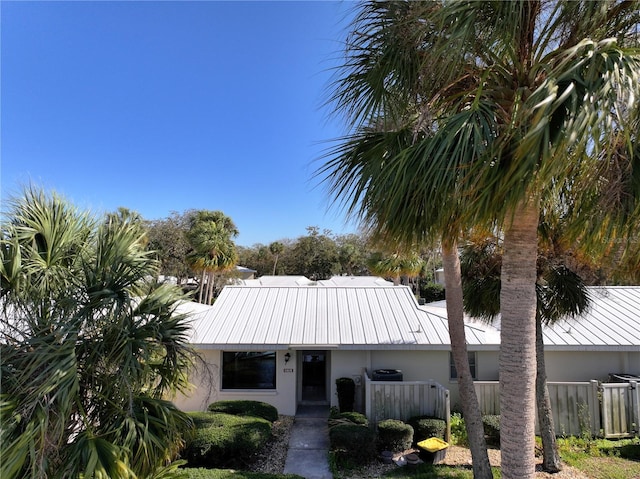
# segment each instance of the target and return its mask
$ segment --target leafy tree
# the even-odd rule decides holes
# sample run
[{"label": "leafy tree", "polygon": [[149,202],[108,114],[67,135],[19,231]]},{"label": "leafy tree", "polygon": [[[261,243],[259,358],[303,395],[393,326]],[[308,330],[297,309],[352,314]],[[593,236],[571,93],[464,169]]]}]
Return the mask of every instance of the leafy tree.
[{"label": "leafy tree", "polygon": [[193,269],[202,272],[199,297],[199,302],[209,304],[213,301],[213,290],[215,282],[215,273],[229,270],[237,264],[237,251],[232,239],[240,234],[232,220],[220,211],[198,210],[190,217],[190,226],[187,236],[193,249],[189,256]]},{"label": "leafy tree", "polygon": [[[262,244],[256,244],[251,247],[238,246],[238,263],[249,268],[256,270],[256,276],[258,277],[271,274],[273,269],[273,262],[268,247]],[[289,245],[283,242],[285,245],[285,253]]]},{"label": "leafy tree", "polygon": [[366,260],[369,253],[365,238],[361,235],[355,234],[340,235],[335,239],[338,249],[338,260],[340,264],[340,273],[352,276],[362,276],[369,275],[370,273]]},{"label": "leafy tree", "polygon": [[186,318],[176,313],[175,308],[184,297],[176,287],[156,284],[157,264],[145,247],[145,239],[139,222],[128,215],[116,214],[97,220],[56,195],[31,188],[21,197],[12,201],[9,210],[3,217],[0,244],[0,273],[2,284],[2,313],[0,317],[0,348],[2,381],[0,385],[0,474],[3,478],[150,477],[160,473],[175,457],[181,444],[181,433],[190,423],[188,417],[163,398],[170,392],[186,388],[185,375],[193,354],[188,345]]},{"label": "leafy tree", "polygon": [[173,211],[167,218],[148,222],[147,226],[149,242],[148,246],[150,250],[154,251],[160,264],[160,273],[169,276],[175,276],[180,280],[188,278],[191,274],[191,270],[188,263],[187,258],[191,250],[191,246],[187,238],[187,233],[189,226],[189,217],[193,212],[188,211],[182,214]]},{"label": "leafy tree", "polygon": [[307,227],[308,235],[298,238],[285,253],[282,258],[283,268],[288,275],[302,275],[313,280],[327,279],[339,272],[340,268],[337,245],[331,235],[331,231],[324,231],[322,234],[317,227]]},{"label": "leafy tree", "polygon": [[577,236],[590,243],[602,230],[589,215],[606,222],[609,238],[629,236],[629,219],[638,216],[637,202],[613,214],[601,200],[607,197],[607,182],[618,171],[637,171],[633,140],[639,129],[640,59],[636,46],[640,11],[639,2],[522,0],[509,2],[371,2],[360,3],[347,43],[344,68],[339,69],[330,102],[347,117],[351,130],[329,154],[331,159],[320,172],[328,175],[332,193],[343,198],[350,211],[391,240],[415,245],[434,238],[442,241],[448,304],[459,305],[448,280],[456,282],[456,239],[471,226],[497,226],[504,232],[501,294],[502,327],[500,361],[502,438],[501,439],[503,478],[533,478],[534,472],[536,281],[537,230],[540,213],[551,205],[563,203]]}]

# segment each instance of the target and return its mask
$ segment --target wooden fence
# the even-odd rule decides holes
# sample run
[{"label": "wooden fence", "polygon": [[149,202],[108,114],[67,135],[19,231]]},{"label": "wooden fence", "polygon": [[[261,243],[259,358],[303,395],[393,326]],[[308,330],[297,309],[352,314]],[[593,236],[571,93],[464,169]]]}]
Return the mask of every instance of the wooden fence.
[{"label": "wooden fence", "polygon": [[[571,383],[549,382],[548,386],[555,428],[558,435],[566,435],[579,436],[587,432],[594,436],[603,436],[607,438],[631,437],[639,435],[640,415],[640,388],[637,382],[602,384],[594,380],[589,382],[575,382]],[[482,414],[500,414],[499,397],[499,382],[475,382],[476,391]]]},{"label": "wooden fence", "polygon": [[640,383],[634,382],[627,383],[609,383],[601,385],[602,401],[602,420],[605,438],[618,438],[634,436],[640,436]]},{"label": "wooden fence", "polygon": [[364,374],[365,382],[364,398],[365,406],[365,414],[373,425],[384,419],[397,419],[405,421],[414,416],[427,415],[445,420],[447,425],[445,436],[447,442],[450,438],[450,403],[449,390],[434,381],[372,381],[366,370]]}]

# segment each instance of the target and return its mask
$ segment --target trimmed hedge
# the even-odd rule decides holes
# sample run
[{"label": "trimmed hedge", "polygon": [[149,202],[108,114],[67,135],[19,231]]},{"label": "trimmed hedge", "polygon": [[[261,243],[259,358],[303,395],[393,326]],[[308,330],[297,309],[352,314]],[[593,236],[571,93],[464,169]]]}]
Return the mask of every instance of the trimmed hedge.
[{"label": "trimmed hedge", "polygon": [[412,426],[399,420],[387,419],[378,423],[378,446],[379,450],[398,451],[403,451],[410,448],[413,442],[414,430]]},{"label": "trimmed hedge", "polygon": [[223,467],[241,466],[245,462],[244,458],[265,445],[271,436],[271,422],[260,417],[242,416],[220,413],[189,413],[193,420],[196,427],[194,432],[186,437],[186,443],[182,456],[190,466]]},{"label": "trimmed hedge", "polygon": [[272,474],[240,471],[225,469],[188,468],[181,468],[175,476],[178,479],[304,479],[300,476],[291,474],[281,475],[283,474]]},{"label": "trimmed hedge", "polygon": [[414,428],[414,444],[425,439],[428,439],[432,437],[436,437],[444,440],[446,429],[446,421],[442,419],[429,416],[415,416],[406,421]]},{"label": "trimmed hedge", "polygon": [[495,445],[500,445],[500,415],[484,415],[482,419],[484,431],[488,444]]},{"label": "trimmed hedge", "polygon": [[376,453],[375,446],[375,432],[370,427],[354,424],[340,424],[329,429],[329,436],[331,449],[337,461],[346,461],[357,464],[364,464],[370,461],[374,458]]},{"label": "trimmed hedge", "polygon": [[258,401],[244,400],[228,400],[211,403],[208,407],[208,411],[213,412],[242,416],[250,416],[262,418],[274,423],[278,418],[278,410],[270,404]]},{"label": "trimmed hedge", "polygon": [[344,412],[342,413],[334,414],[330,415],[329,422],[329,426],[332,427],[339,424],[352,423],[357,425],[366,426],[370,425],[366,416],[360,413],[356,412]]}]

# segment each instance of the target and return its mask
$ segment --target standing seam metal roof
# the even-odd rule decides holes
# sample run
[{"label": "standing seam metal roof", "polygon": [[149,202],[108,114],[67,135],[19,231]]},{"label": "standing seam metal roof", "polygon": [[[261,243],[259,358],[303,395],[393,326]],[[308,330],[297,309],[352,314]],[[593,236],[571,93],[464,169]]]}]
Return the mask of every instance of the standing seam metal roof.
[{"label": "standing seam metal roof", "polygon": [[[352,286],[346,281],[341,284],[305,282],[295,278],[295,283],[281,279],[274,285],[226,286],[214,305],[209,307],[194,303],[186,303],[180,309],[192,313],[191,343],[202,348],[225,349],[285,349],[291,347],[315,349],[338,347],[342,349],[449,349],[450,345],[446,315],[446,309],[435,305],[419,306],[409,288],[369,282]],[[590,309],[579,318],[565,320],[544,328],[545,348],[549,350],[595,350],[640,351],[640,287],[601,287],[589,289],[592,300]],[[499,349],[499,328],[470,321],[465,328],[467,342],[471,350]]]},{"label": "standing seam metal roof", "polygon": [[[207,348],[226,349],[239,347],[250,348],[287,348],[292,346],[313,348],[338,347],[345,349],[384,349],[409,348],[449,349],[449,338],[446,318],[421,310],[409,288],[405,286],[332,286],[327,284],[320,286],[226,286],[214,305],[204,310],[199,307],[192,317],[192,343]],[[469,326],[466,331],[469,344],[485,345],[483,330]],[[184,304],[182,310],[190,310],[190,305]]]}]

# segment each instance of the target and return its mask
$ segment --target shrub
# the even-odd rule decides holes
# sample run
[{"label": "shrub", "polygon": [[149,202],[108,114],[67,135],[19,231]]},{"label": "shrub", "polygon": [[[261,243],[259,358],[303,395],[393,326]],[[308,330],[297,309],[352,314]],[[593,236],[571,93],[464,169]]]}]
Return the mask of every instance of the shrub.
[{"label": "shrub", "polygon": [[482,417],[482,419],[485,435],[487,439],[488,444],[496,445],[500,444],[500,415],[487,415]]},{"label": "shrub", "polygon": [[370,425],[366,416],[360,413],[356,412],[344,412],[336,414],[330,416],[329,422],[329,426],[333,427],[340,424],[347,424],[352,423],[357,425],[366,426]]},{"label": "shrub", "polygon": [[220,469],[192,468],[182,468],[174,475],[175,479],[302,479],[302,477],[297,475],[291,474],[281,475],[283,474],[273,474],[253,472],[238,471],[234,470]]},{"label": "shrub", "polygon": [[370,427],[354,424],[343,424],[330,428],[329,433],[330,444],[335,460],[339,463],[348,463],[363,464],[372,460],[375,455],[375,433]]},{"label": "shrub", "polygon": [[403,451],[410,448],[412,444],[414,433],[413,427],[399,420],[387,419],[378,423],[378,446],[379,450],[399,451]]},{"label": "shrub", "polygon": [[208,410],[211,412],[215,412],[241,416],[250,416],[262,418],[274,423],[278,418],[278,410],[273,406],[265,402],[246,400],[228,400],[215,402],[208,406]]},{"label": "shrub", "polygon": [[414,428],[414,443],[433,437],[436,437],[444,440],[446,428],[446,420],[441,419],[430,416],[415,416],[406,421]]},{"label": "shrub", "polygon": [[336,385],[340,412],[348,412],[353,411],[353,408],[355,400],[355,384],[354,379],[344,377],[336,379]]},{"label": "shrub", "polygon": [[430,302],[444,300],[445,298],[445,291],[444,286],[437,283],[430,282],[421,285],[420,290],[420,296],[428,303]]},{"label": "shrub", "polygon": [[464,419],[460,413],[452,413],[450,422],[451,428],[451,442],[456,445],[463,446],[468,446],[468,438],[466,429],[466,425]]},{"label": "shrub", "polygon": [[190,466],[227,467],[237,466],[243,464],[243,457],[263,447],[271,436],[271,423],[263,418],[247,416],[239,416],[221,413],[190,413],[196,427],[194,432],[187,437],[183,456],[188,462]]}]

